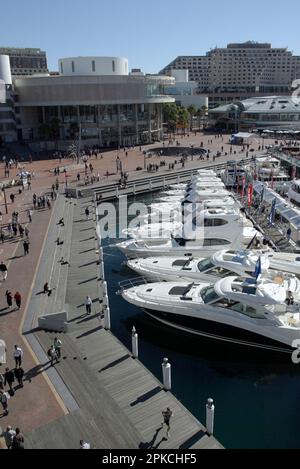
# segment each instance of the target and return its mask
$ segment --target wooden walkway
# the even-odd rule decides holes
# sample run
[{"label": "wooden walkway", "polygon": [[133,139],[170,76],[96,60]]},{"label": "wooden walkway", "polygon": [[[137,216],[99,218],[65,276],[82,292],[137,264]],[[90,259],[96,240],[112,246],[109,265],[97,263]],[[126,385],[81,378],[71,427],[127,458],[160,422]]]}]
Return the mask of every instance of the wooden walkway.
[{"label": "wooden walkway", "polygon": [[[110,333],[103,329],[102,307],[99,303],[99,287],[95,247],[95,225],[92,219],[86,220],[84,210],[87,204],[91,209],[91,200],[83,200],[72,208],[72,237],[69,246],[69,257],[70,267],[56,268],[55,279],[58,289],[55,302],[51,302],[51,309],[55,311],[56,301],[60,310],[64,305],[69,313],[69,332],[65,335],[36,331],[34,335],[45,352],[55,336],[59,336],[63,342],[62,359],[55,367],[48,366],[47,371],[62,400],[65,394],[68,403],[73,398],[72,405],[67,406],[70,414],[26,435],[26,448],[78,448],[80,438],[89,441],[93,448],[133,448],[173,448],[222,448],[221,444],[213,437],[207,435],[204,426],[169,392],[164,391],[161,384],[142,364],[139,360],[134,360],[127,349]],[[161,430],[162,412],[166,407],[170,407],[174,413],[171,423],[170,439],[165,440],[166,430]],[[87,295],[91,296],[93,303],[92,315],[86,317],[84,300]],[[40,267],[51,269],[51,263],[49,258],[49,265]],[[68,389],[61,389],[61,380]],[[44,308],[39,303],[39,311],[43,312]],[[56,265],[55,255],[51,261]],[[65,246],[64,257],[68,258]],[[52,378],[55,373],[60,379]]]}]

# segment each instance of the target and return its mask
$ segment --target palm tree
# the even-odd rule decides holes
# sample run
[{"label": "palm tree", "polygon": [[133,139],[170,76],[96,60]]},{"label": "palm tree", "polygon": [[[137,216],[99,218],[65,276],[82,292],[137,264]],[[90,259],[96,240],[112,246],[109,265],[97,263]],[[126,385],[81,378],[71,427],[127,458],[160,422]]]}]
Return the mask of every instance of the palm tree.
[{"label": "palm tree", "polygon": [[189,113],[187,109],[183,107],[178,107],[178,118],[177,123],[181,128],[185,130],[188,126],[189,120]]},{"label": "palm tree", "polygon": [[164,117],[164,121],[167,125],[168,129],[168,131],[173,132],[175,132],[178,119],[178,106],[174,104],[165,104],[163,108]]},{"label": "palm tree", "polygon": [[38,130],[39,132],[39,137],[42,141],[46,141],[49,140],[51,131],[49,124],[45,123],[44,123],[40,125]]},{"label": "palm tree", "polygon": [[190,116],[190,131],[194,130],[193,129],[193,118],[195,114],[196,116],[197,110],[194,105],[190,105],[187,109],[188,112]]}]

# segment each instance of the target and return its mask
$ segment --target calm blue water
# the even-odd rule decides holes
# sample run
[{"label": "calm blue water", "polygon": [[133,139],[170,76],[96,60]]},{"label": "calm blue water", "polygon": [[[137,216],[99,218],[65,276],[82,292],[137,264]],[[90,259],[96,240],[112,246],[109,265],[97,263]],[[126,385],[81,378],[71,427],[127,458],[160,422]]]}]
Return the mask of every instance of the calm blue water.
[{"label": "calm blue water", "polygon": [[[161,381],[161,364],[164,357],[168,357],[172,365],[172,391],[181,402],[201,421],[205,424],[205,406],[207,397],[212,397],[215,402],[215,435],[226,448],[300,448],[299,416],[300,412],[300,366],[292,365],[287,358],[283,359],[278,355],[254,354],[243,349],[232,349],[229,345],[223,346],[212,343],[203,343],[200,338],[185,335],[163,326],[150,318],[138,308],[131,305],[115,294],[119,287],[119,281],[135,277],[135,273],[122,265],[125,258],[113,245],[117,240],[109,239],[103,241],[106,277],[108,284],[113,333],[130,349],[132,325],[135,325],[139,334],[139,358],[151,372]],[[150,203],[152,195],[142,198]]]}]

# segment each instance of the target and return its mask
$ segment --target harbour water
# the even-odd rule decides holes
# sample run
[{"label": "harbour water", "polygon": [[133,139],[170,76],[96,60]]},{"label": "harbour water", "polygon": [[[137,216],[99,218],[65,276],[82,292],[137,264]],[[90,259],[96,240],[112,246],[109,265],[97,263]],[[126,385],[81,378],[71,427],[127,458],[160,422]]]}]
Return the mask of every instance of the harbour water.
[{"label": "harbour water", "polygon": [[[300,412],[300,366],[292,364],[290,357],[266,353],[209,342],[204,342],[201,338],[183,334],[170,328],[165,327],[148,316],[138,308],[128,303],[115,293],[119,290],[119,282],[136,277],[135,273],[122,264],[126,258],[113,246],[118,240],[109,238],[103,241],[106,281],[107,279],[113,332],[130,350],[131,346],[131,331],[134,324],[139,335],[139,358],[151,372],[161,380],[161,364],[164,357],[168,357],[172,367],[172,391],[176,396],[200,421],[205,422],[205,404],[208,397],[213,397],[215,404],[215,436],[227,448],[300,448],[300,441],[298,437],[298,416]],[[143,196],[142,201],[150,204],[157,195]]]}]

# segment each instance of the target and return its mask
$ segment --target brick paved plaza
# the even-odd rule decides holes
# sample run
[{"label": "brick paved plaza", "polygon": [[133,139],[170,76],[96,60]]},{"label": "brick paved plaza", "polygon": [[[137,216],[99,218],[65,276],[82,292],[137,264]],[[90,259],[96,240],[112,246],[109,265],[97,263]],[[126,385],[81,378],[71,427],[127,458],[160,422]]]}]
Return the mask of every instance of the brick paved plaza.
[{"label": "brick paved plaza", "polygon": [[[80,171],[82,184],[85,176],[85,169],[82,160],[78,166],[72,159],[54,160],[48,159],[24,163],[26,171],[34,171],[35,175],[30,190],[26,189],[20,195],[18,187],[6,190],[8,214],[5,213],[4,199],[1,200],[2,226],[10,222],[13,210],[19,212],[19,219],[23,226],[29,226],[30,251],[29,256],[23,256],[22,238],[18,236],[7,239],[0,246],[0,260],[8,266],[8,276],[6,281],[0,283],[0,338],[5,340],[7,347],[7,367],[14,368],[13,349],[16,343],[24,349],[23,367],[25,371],[25,379],[24,388],[16,390],[15,394],[9,401],[9,416],[3,417],[0,413],[0,426],[3,430],[8,425],[21,427],[24,434],[66,415],[67,410],[45,373],[40,372],[40,364],[26,341],[26,336],[22,335],[22,327],[27,311],[27,306],[36,281],[36,275],[47,232],[52,229],[58,220],[51,219],[52,209],[45,208],[33,210],[32,198],[34,192],[38,196],[51,191],[51,185],[57,181],[53,171],[55,167],[67,168],[67,182],[70,187],[78,185],[76,176]],[[139,147],[128,150],[127,158],[124,150],[103,152],[103,158],[93,156],[88,162],[93,164],[93,172],[95,176],[99,175],[103,183],[116,181],[121,177],[116,174],[116,161],[117,155],[121,159],[124,171],[129,172],[129,178],[136,178],[138,174],[145,174],[144,170],[134,173],[137,167],[144,168],[144,158],[143,151],[155,147],[162,147],[162,142],[154,145],[143,146],[141,153]],[[199,146],[203,141],[203,147],[210,150],[210,162],[223,146],[222,156],[216,159],[221,162],[246,157],[246,151],[240,153],[241,147],[232,147],[238,154],[230,153],[229,134],[222,138],[213,135],[191,134],[189,137],[176,137],[182,146],[187,147],[191,145]],[[20,310],[7,307],[5,294],[6,290],[10,290],[13,296],[18,289],[22,296],[22,305]],[[159,174],[169,171],[168,166],[176,158],[164,158],[167,164],[159,169]],[[59,177],[60,186],[59,191],[64,192],[66,178],[62,171]],[[184,164],[186,169],[199,166],[199,161],[195,159]],[[255,151],[248,154],[259,154],[258,148],[263,142],[259,139],[252,144]],[[159,157],[146,158],[146,164],[159,162]],[[32,209],[33,215],[32,223],[28,223],[27,209]],[[1,181],[5,181],[4,174],[4,164],[1,163],[0,175]],[[10,180],[20,171],[14,168],[10,174]],[[11,204],[10,193],[15,194],[15,203]],[[0,372],[3,373],[6,365],[1,365]],[[178,163],[174,169],[181,169],[182,165]],[[273,143],[265,139],[264,145]],[[111,175],[105,176],[108,171]],[[167,140],[164,146],[168,146]]]}]

